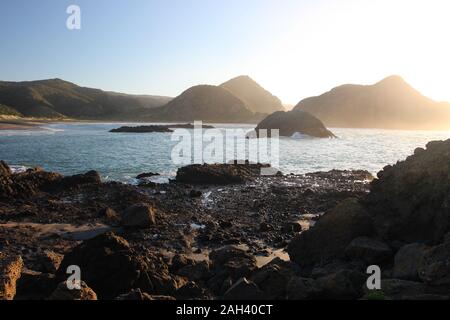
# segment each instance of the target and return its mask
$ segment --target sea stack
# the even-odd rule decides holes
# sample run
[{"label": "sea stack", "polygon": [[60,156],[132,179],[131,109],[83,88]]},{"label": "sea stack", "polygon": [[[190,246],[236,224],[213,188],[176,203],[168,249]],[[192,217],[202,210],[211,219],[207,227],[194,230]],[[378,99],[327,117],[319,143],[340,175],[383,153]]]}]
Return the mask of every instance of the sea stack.
[{"label": "sea stack", "polygon": [[312,137],[323,138],[334,138],[336,137],[331,131],[330,132],[320,120],[307,112],[300,110],[294,110],[289,112],[275,112],[263,120],[256,128],[257,134],[261,128],[262,129],[270,130],[275,129],[279,129],[279,135],[282,136],[292,137],[295,133],[304,134]]}]

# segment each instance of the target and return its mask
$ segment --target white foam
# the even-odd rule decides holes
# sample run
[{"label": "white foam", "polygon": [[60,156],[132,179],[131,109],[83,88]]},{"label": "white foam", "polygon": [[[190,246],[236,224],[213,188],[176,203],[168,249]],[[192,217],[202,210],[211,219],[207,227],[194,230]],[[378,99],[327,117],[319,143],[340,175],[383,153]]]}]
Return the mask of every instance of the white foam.
[{"label": "white foam", "polygon": [[299,132],[295,132],[291,137],[291,138],[296,139],[309,139],[314,138],[306,134],[303,134]]}]

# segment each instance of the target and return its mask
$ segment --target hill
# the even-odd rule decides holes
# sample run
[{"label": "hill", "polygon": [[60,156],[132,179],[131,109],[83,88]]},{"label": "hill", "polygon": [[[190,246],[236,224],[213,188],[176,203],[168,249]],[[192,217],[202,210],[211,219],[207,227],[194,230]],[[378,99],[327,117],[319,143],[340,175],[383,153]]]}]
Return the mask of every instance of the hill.
[{"label": "hill", "polygon": [[97,89],[81,87],[69,82],[59,79],[21,82],[0,82],[0,103],[8,107],[10,112],[13,110],[27,117],[65,118],[86,119],[111,120],[117,119],[124,120],[138,119],[141,114],[149,109],[158,107],[168,102],[171,98],[155,96],[138,96],[107,92]]},{"label": "hill", "polygon": [[233,123],[240,122],[253,122],[261,119],[264,115],[255,114],[249,110],[245,102],[240,99],[224,88],[219,86],[203,85],[199,85],[190,88],[161,108],[154,109],[147,114],[151,119],[163,121],[178,121],[189,122],[197,120],[201,120],[205,122],[229,122]]},{"label": "hill", "polygon": [[280,99],[270,93],[248,76],[239,76],[228,81],[222,84],[221,87],[225,88],[244,102],[249,110],[255,113],[259,113],[270,114],[277,111],[284,111],[284,108]]},{"label": "hill", "polygon": [[391,76],[373,85],[345,85],[337,87],[320,96],[308,98],[300,102],[295,108],[309,112],[324,122],[327,127],[371,128],[400,129],[450,129],[450,104],[436,102],[424,96],[413,88],[400,77],[396,76]]}]

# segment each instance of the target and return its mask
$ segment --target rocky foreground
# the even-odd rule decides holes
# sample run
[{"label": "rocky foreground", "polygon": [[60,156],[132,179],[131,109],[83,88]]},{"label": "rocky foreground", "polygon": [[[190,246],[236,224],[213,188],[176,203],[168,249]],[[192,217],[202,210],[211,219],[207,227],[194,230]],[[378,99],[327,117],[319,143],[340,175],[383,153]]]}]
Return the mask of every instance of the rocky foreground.
[{"label": "rocky foreground", "polygon": [[[180,169],[176,180],[168,184],[154,184],[144,176],[139,187],[113,182],[103,183],[95,170],[82,175],[66,177],[37,168],[13,175],[5,163],[0,164],[0,299],[21,299],[84,300],[107,299],[127,300],[186,299],[450,299],[450,210],[450,141],[429,143],[426,150],[417,149],[414,155],[392,167],[386,167],[375,179],[366,171],[336,171],[298,175],[258,176],[259,165],[237,165],[191,166]],[[370,292],[366,286],[366,267],[376,264],[382,269],[382,290]],[[68,266],[79,265],[82,275],[81,290],[68,290],[66,284]]]}]

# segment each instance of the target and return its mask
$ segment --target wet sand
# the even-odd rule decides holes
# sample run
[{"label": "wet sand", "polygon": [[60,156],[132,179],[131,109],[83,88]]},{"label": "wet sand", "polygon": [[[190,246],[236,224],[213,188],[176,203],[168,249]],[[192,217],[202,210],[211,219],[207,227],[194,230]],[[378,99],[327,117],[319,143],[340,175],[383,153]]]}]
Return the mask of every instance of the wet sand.
[{"label": "wet sand", "polygon": [[43,124],[42,123],[34,121],[30,121],[21,119],[0,119],[0,130],[42,130],[39,126]]}]

